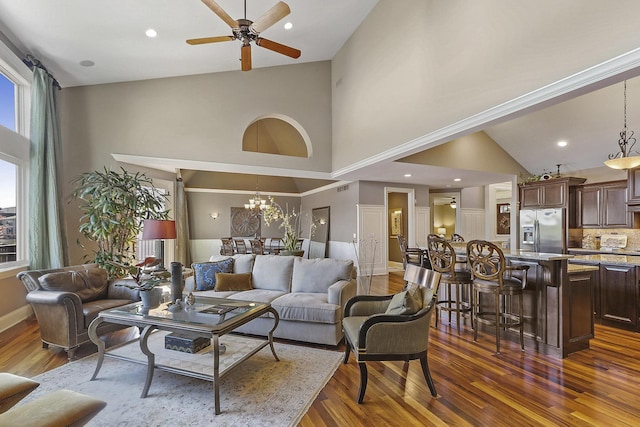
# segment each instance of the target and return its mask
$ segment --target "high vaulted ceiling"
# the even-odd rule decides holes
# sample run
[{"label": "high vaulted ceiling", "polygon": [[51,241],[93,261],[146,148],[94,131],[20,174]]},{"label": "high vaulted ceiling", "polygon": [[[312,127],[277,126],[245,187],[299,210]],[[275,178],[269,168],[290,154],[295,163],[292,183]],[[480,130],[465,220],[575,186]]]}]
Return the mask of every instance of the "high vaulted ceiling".
[{"label": "high vaulted ceiling", "polygon": [[[0,29],[22,52],[32,54],[48,67],[63,87],[138,80],[236,70],[240,69],[240,41],[190,46],[184,40],[203,37],[231,35],[230,27],[199,0],[21,0],[0,2]],[[285,0],[292,12],[261,34],[264,38],[302,50],[300,59],[295,59],[252,45],[253,68],[327,60],[331,60],[379,0]],[[277,0],[246,0],[247,18],[254,20],[276,4]],[[215,0],[233,19],[244,18],[244,2],[239,0]],[[156,29],[158,37],[148,38],[144,32],[150,28]],[[81,61],[92,61],[95,65],[88,67],[81,65]],[[286,22],[292,22],[293,28],[287,31],[283,27]]]},{"label": "high vaulted ceiling", "polygon": [[[18,0],[0,1],[0,31],[22,52],[34,55],[46,65],[64,87],[239,70],[240,41],[194,46],[187,45],[185,39],[230,34],[230,28],[199,0]],[[640,131],[640,79],[633,79],[637,72],[629,72],[625,77],[613,76],[608,82],[575,93],[559,103],[486,128],[485,132],[531,173],[555,172],[558,164],[563,174],[594,168],[604,168],[601,162],[618,149],[616,143],[623,124],[621,80],[628,77],[628,128]],[[376,5],[378,0],[328,0],[324,1],[286,0],[292,13],[263,33],[264,37],[302,50],[302,56],[296,60],[253,45],[253,67],[256,68],[332,59],[345,42]],[[337,179],[365,179],[412,184],[427,184],[436,188],[476,186],[501,180],[504,176],[471,171],[388,161],[367,167]],[[278,1],[247,0],[247,17],[254,20]],[[243,2],[239,0],[215,0],[235,19],[243,17]],[[144,34],[149,27],[158,31],[158,37],[151,39]],[[555,144],[562,139],[567,141],[567,147],[561,149]],[[293,23],[292,30],[284,30],[283,24],[289,21]],[[94,66],[82,66],[82,61],[92,61]],[[453,178],[462,178],[461,182],[452,185]]]}]

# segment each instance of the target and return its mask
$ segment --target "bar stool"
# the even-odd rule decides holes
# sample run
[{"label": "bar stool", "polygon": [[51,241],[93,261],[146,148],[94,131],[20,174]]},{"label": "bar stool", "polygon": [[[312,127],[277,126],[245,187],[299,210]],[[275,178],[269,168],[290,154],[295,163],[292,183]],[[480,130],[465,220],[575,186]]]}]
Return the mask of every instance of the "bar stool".
[{"label": "bar stool", "polygon": [[[526,286],[528,265],[511,266],[507,264],[502,250],[496,245],[490,242],[481,240],[472,240],[467,243],[467,260],[470,266],[473,281],[474,319],[474,341],[477,341],[478,323],[488,324],[495,327],[496,347],[496,353],[500,355],[500,329],[519,328],[521,348],[524,352],[524,338],[523,291]],[[493,300],[493,307],[489,306],[489,300],[481,306],[480,293],[492,294]],[[512,309],[514,297],[518,301],[518,313],[514,313]],[[521,271],[521,278],[517,278],[512,275],[512,271]]]},{"label": "bar stool", "polygon": [[[457,332],[460,336],[460,322],[461,314],[470,317],[470,322],[473,328],[473,308],[472,279],[470,270],[462,268],[456,268],[457,261],[455,252],[452,246],[443,238],[435,234],[428,234],[427,239],[429,260],[431,264],[431,268],[441,274],[440,289],[444,289],[445,299],[437,300],[436,304],[437,310],[443,310],[449,312],[449,323],[451,323],[452,312],[454,312],[456,317]],[[439,313],[436,313],[436,328],[438,323]],[[463,299],[465,294],[468,295],[468,302]],[[455,295],[452,295],[452,290],[455,286]]]}]

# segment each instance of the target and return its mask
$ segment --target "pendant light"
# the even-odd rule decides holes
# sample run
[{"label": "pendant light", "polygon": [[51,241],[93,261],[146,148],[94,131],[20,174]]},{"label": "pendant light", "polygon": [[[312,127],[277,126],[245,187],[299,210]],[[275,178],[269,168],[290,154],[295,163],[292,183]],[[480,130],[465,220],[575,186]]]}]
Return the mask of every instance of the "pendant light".
[{"label": "pendant light", "polygon": [[632,169],[640,166],[640,153],[633,149],[637,139],[634,136],[634,131],[629,131],[627,128],[627,90],[626,79],[624,82],[624,125],[623,129],[620,133],[618,144],[620,151],[614,154],[610,154],[604,164],[609,167],[615,169]]}]

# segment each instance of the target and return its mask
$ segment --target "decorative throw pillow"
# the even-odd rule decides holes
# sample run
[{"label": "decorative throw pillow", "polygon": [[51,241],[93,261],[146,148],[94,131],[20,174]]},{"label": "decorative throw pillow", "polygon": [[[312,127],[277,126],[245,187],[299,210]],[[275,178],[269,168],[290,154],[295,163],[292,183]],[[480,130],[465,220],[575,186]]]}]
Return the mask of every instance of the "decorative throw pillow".
[{"label": "decorative throw pillow", "polygon": [[252,284],[252,277],[251,273],[241,273],[237,274],[227,273],[216,273],[216,280],[215,291],[242,291],[249,290],[253,289]]},{"label": "decorative throw pillow", "polygon": [[216,282],[216,273],[233,273],[233,258],[229,258],[221,261],[215,262],[195,263],[191,265],[194,272],[194,278],[197,291],[212,290],[215,288]]},{"label": "decorative throw pillow", "polygon": [[406,290],[394,295],[385,313],[393,315],[410,315],[416,313],[422,309],[423,302],[422,293],[419,287],[413,283],[407,286]]}]

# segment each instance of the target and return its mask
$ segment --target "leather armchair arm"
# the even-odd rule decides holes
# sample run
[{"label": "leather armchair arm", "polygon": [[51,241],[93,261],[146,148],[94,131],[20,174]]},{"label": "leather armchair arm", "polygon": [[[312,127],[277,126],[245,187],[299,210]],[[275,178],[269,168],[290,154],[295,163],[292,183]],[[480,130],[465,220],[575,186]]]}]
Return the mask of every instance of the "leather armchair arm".
[{"label": "leather armchair arm", "polygon": [[36,290],[28,293],[26,299],[32,306],[37,318],[41,333],[42,339],[47,342],[55,343],[66,342],[71,347],[76,345],[78,334],[84,330],[84,318],[81,299],[75,293],[60,291],[40,291]]},{"label": "leather armchair arm", "polygon": [[82,303],[77,294],[71,292],[59,291],[41,291],[37,290],[28,293],[26,298],[29,303],[36,304],[61,305],[65,303],[65,299],[69,300],[74,306],[79,307],[81,312]]},{"label": "leather armchair arm", "polygon": [[135,285],[135,281],[130,278],[124,278],[122,279],[117,279],[109,282],[108,292],[107,297],[109,299],[121,299],[125,300],[138,301],[140,300],[139,291],[134,289],[131,289],[127,287],[121,285],[126,284]]},{"label": "leather armchair arm", "polygon": [[362,295],[356,295],[347,302],[344,313],[344,317],[355,316],[367,316],[384,313],[393,296],[393,295],[380,296]]}]

